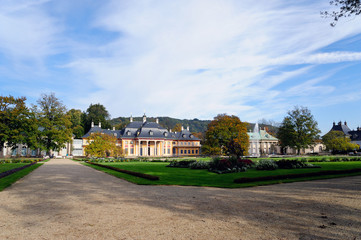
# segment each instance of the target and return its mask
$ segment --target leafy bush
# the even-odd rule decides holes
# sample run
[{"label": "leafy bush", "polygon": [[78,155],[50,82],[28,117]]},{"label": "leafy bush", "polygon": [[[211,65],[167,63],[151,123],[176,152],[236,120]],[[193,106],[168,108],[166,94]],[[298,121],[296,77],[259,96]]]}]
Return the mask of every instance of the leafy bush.
[{"label": "leafy bush", "polygon": [[194,169],[208,169],[209,167],[209,162],[203,161],[196,161],[192,163],[189,166],[189,168]]},{"label": "leafy bush", "polygon": [[256,169],[259,170],[274,170],[278,168],[278,166],[275,162],[275,161],[268,159],[263,159],[259,160],[256,164]]},{"label": "leafy bush", "polygon": [[209,164],[209,171],[214,172],[219,174],[237,172],[242,172],[247,170],[246,163],[241,161],[239,161],[235,158],[224,159],[218,158],[214,158]]},{"label": "leafy bush", "polygon": [[191,166],[189,165],[193,163],[197,161],[195,160],[186,160],[178,161],[174,160],[168,165],[166,166],[169,167],[183,168],[187,168]]},{"label": "leafy bush", "polygon": [[303,162],[300,160],[288,160],[282,159],[278,161],[276,161],[278,168],[285,169],[289,169],[302,168],[307,167],[307,163]]}]

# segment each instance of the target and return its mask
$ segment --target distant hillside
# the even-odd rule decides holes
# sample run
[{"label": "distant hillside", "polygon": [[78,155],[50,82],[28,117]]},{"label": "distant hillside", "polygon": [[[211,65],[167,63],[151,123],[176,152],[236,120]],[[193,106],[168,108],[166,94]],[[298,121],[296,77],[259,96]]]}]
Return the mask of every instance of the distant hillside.
[{"label": "distant hillside", "polygon": [[[159,124],[164,127],[168,129],[171,129],[175,127],[175,125],[179,123],[185,128],[189,125],[191,133],[192,132],[205,132],[207,129],[208,124],[212,121],[210,120],[202,120],[196,119],[196,118],[192,120],[171,118],[169,117],[159,117]],[[117,118],[111,119],[110,123],[111,121],[112,126],[116,126],[117,129],[120,129],[126,126],[129,122],[129,117],[119,117]],[[259,127],[263,129],[265,127],[267,128],[269,133],[275,136],[277,136],[276,135],[278,131],[278,127],[273,126],[264,124],[259,124]],[[253,123],[249,123],[247,129],[249,131],[253,131],[255,124]],[[147,117],[147,121],[155,122],[156,118],[152,117]],[[142,117],[135,117],[134,116],[133,121],[142,121]]]},{"label": "distant hillside", "polygon": [[[212,121],[208,120],[204,120],[194,119],[193,120],[183,119],[184,120],[174,118],[166,117],[158,117],[160,125],[168,129],[170,129],[174,128],[177,123],[181,124],[185,129],[188,125],[189,127],[191,132],[205,132],[207,129],[208,124]],[[112,126],[116,126],[117,128],[121,128],[125,126],[129,123],[129,117],[119,117],[117,118],[111,119],[110,123],[111,122]],[[156,121],[156,118],[152,117],[147,117],[147,121],[154,122]],[[133,117],[133,121],[142,121],[142,117]]]}]

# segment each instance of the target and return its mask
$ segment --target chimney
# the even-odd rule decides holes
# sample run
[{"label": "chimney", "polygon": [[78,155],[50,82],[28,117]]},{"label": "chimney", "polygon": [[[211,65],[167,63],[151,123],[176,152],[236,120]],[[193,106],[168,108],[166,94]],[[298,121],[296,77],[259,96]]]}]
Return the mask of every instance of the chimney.
[{"label": "chimney", "polygon": [[113,127],[113,131],[115,131],[115,127]]},{"label": "chimney", "polygon": [[92,120],[91,125],[92,129],[94,126],[94,122]]},{"label": "chimney", "polygon": [[131,114],[130,118],[130,122],[133,122],[133,118]]},{"label": "chimney", "polygon": [[143,119],[143,123],[147,122],[146,121],[146,116],[144,112]]},{"label": "chimney", "polygon": [[339,120],[338,125],[341,126],[342,122],[340,121]]},{"label": "chimney", "polygon": [[183,125],[181,128],[181,131],[185,130],[184,129]]},{"label": "chimney", "polygon": [[101,129],[101,122],[99,120],[99,126]]},{"label": "chimney", "polygon": [[189,131],[189,126],[187,126],[187,131]]},{"label": "chimney", "polygon": [[160,119],[156,118],[156,123],[159,124],[159,120]]},{"label": "chimney", "polygon": [[333,124],[334,127],[336,125],[334,121]]},{"label": "chimney", "polygon": [[344,125],[348,126],[347,125],[347,122],[345,120]]}]

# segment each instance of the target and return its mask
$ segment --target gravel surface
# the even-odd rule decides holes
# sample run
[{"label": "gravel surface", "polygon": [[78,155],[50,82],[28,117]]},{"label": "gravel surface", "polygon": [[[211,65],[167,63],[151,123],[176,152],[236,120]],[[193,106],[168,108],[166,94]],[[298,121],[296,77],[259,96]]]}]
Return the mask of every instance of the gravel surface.
[{"label": "gravel surface", "polygon": [[288,239],[344,239],[361,240],[361,176],[352,177],[237,189],[226,189],[203,187],[161,186],[147,186],[135,185],[67,159],[53,159],[0,193],[0,239],[208,239]]}]

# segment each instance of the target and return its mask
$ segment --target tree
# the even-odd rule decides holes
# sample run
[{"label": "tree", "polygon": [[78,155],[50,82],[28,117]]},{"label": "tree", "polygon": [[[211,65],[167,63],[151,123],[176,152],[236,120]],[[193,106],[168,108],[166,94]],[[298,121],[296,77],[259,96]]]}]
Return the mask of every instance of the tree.
[{"label": "tree", "polygon": [[70,109],[67,114],[69,115],[71,123],[71,126],[72,132],[75,136],[75,138],[81,138],[84,134],[84,129],[82,125],[82,114],[81,110],[74,109]]},{"label": "tree", "polygon": [[182,128],[182,127],[181,123],[177,123],[172,129],[173,132],[181,132]]},{"label": "tree", "polygon": [[351,142],[350,138],[340,131],[331,131],[322,137],[322,138],[324,145],[325,143],[326,148],[334,153],[340,153],[354,150],[359,149],[359,145],[352,143]]},{"label": "tree", "polygon": [[38,106],[33,106],[33,109],[36,114],[39,126],[39,135],[41,136],[39,139],[40,147],[46,150],[49,156],[51,150],[59,151],[63,147],[65,146],[65,143],[71,141],[72,137],[72,133],[70,117],[66,112],[66,108],[60,100],[56,97],[54,93],[48,94],[42,94],[40,98],[37,102]]},{"label": "tree", "polygon": [[233,115],[231,116],[224,114],[219,114],[209,123],[208,128],[205,134],[205,141],[202,147],[202,152],[207,154],[214,155],[223,154],[240,156],[244,155],[248,153],[249,143],[249,138],[247,132],[247,123],[241,122],[239,118]]},{"label": "tree", "polygon": [[29,147],[34,147],[35,143],[34,131],[36,130],[36,125],[31,113],[27,107],[25,103],[26,99],[25,97],[15,98],[11,96],[6,97],[0,96],[0,149],[1,151],[5,143],[10,147],[14,148],[18,144],[23,143],[28,144]]},{"label": "tree", "polygon": [[111,128],[111,125],[109,121],[110,115],[106,109],[102,104],[91,104],[86,111],[82,116],[82,122],[84,130],[85,133],[89,131],[91,127],[91,123],[93,122],[97,125],[100,121],[103,128]]},{"label": "tree", "polygon": [[321,12],[321,16],[334,18],[333,19],[333,21],[330,25],[333,27],[337,25],[336,24],[340,18],[344,17],[348,17],[360,15],[361,13],[361,4],[360,0],[332,0],[331,2],[330,0],[330,5],[334,5],[340,9],[337,11],[327,12],[329,11],[323,11]]},{"label": "tree", "polygon": [[306,148],[314,144],[314,141],[319,138],[320,131],[317,125],[318,125],[310,111],[310,110],[304,107],[296,107],[292,111],[288,111],[288,116],[285,117],[279,129],[278,133],[278,137],[280,141],[283,148],[287,147],[296,148],[299,155],[302,148]]},{"label": "tree", "polygon": [[118,157],[122,156],[122,149],[121,147],[116,145],[117,143],[117,137],[106,134],[103,134],[99,132],[96,133],[92,133],[87,139],[88,142],[90,142],[89,145],[85,146],[85,152],[87,156],[102,157],[107,157],[111,156]]}]

